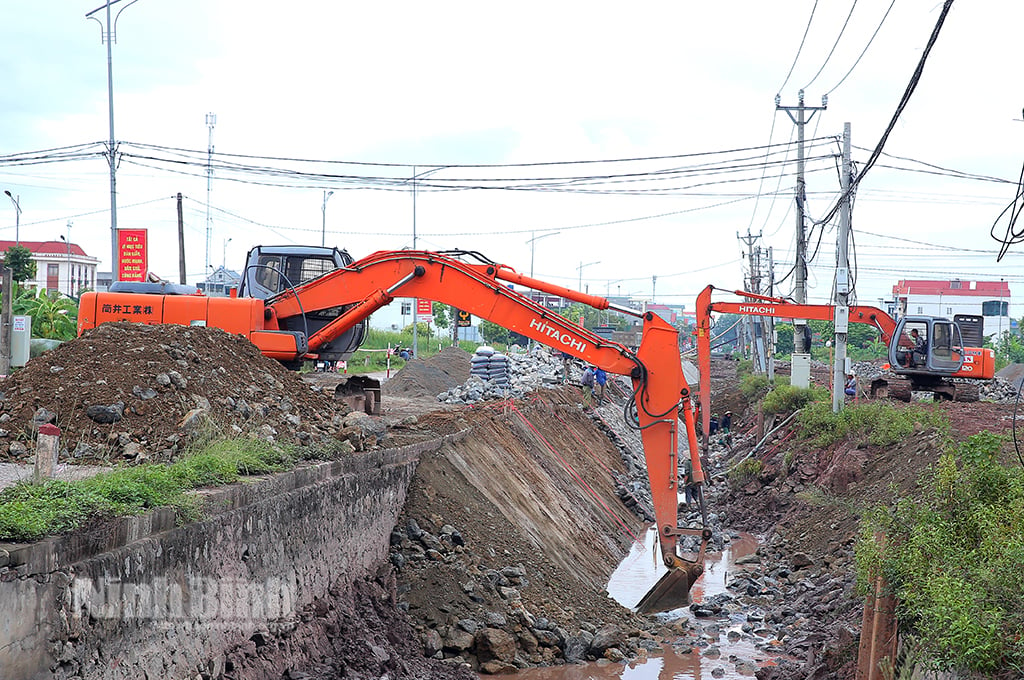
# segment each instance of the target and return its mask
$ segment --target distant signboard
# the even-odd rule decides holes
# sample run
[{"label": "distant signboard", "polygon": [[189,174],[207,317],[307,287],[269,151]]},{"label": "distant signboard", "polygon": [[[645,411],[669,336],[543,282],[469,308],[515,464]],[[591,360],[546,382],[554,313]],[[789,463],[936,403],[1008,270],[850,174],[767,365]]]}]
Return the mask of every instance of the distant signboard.
[{"label": "distant signboard", "polygon": [[145,281],[148,267],[147,229],[117,229],[118,269],[118,281]]},{"label": "distant signboard", "polygon": [[417,322],[425,322],[429,323],[433,321],[432,301],[427,299],[417,299]]}]

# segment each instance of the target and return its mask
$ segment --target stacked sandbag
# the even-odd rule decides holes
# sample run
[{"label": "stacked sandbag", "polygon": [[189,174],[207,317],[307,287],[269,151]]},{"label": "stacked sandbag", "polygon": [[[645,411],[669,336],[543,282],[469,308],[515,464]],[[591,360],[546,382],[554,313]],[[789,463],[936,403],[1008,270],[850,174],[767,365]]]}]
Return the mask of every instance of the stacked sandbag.
[{"label": "stacked sandbag", "polygon": [[507,387],[510,382],[510,364],[508,356],[497,352],[489,346],[481,346],[476,351],[471,359],[472,364],[470,374],[490,383],[492,386]]}]

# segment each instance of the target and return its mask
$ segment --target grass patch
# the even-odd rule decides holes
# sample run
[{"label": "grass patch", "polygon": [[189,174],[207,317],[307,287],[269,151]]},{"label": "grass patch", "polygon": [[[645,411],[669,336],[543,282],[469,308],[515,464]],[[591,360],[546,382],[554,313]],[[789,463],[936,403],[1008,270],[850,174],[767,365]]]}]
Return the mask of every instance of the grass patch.
[{"label": "grass patch", "polygon": [[830,397],[826,390],[817,387],[803,388],[787,385],[778,385],[765,396],[762,402],[764,413],[771,414],[791,413],[803,408],[813,402],[822,402]]},{"label": "grass patch", "polygon": [[735,488],[740,487],[758,478],[765,468],[764,462],[756,458],[746,458],[735,466],[727,473],[727,477],[731,485]]},{"label": "grass patch", "polygon": [[914,404],[901,408],[888,401],[869,401],[847,406],[837,414],[832,412],[831,403],[822,401],[807,404],[797,419],[801,427],[801,437],[809,439],[814,446],[828,446],[844,439],[854,440],[861,439],[878,446],[890,446],[905,439],[920,429],[933,428],[944,434],[948,432],[948,424],[936,409]]},{"label": "grass patch", "polygon": [[233,439],[208,442],[202,449],[171,464],[147,464],[100,474],[85,480],[69,481],[51,480],[39,485],[24,482],[0,492],[0,541],[29,542],[51,535],[71,532],[91,522],[107,518],[136,515],[158,507],[176,507],[186,518],[197,519],[198,509],[194,500],[187,492],[198,487],[231,484],[242,476],[269,473],[288,469],[295,464],[294,454],[262,440]]},{"label": "grass patch", "polygon": [[924,481],[926,491],[922,499],[897,498],[892,505],[880,507],[865,517],[856,550],[859,590],[867,593],[877,576],[883,576],[898,601],[900,620],[919,635],[933,666],[987,674],[1018,673],[1024,666],[1024,573],[1019,566],[1024,562],[1024,469],[1002,466],[997,460],[1004,438],[985,432],[949,449]]},{"label": "grass patch", "polygon": [[740,391],[744,398],[748,403],[753,402],[760,398],[768,392],[770,388],[770,384],[767,376],[760,374],[748,374],[742,377],[740,384]]}]

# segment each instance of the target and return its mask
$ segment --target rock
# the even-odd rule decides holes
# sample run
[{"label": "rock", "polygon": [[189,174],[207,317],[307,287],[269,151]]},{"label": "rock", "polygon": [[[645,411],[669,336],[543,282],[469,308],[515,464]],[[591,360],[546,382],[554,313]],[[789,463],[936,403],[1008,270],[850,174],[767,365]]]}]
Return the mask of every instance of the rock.
[{"label": "rock", "polygon": [[584,660],[589,649],[589,645],[581,636],[571,636],[566,638],[563,653],[565,659],[567,663],[575,663]]},{"label": "rock", "polygon": [[46,424],[55,423],[57,417],[55,413],[44,408],[38,408],[35,412],[32,419],[32,424],[37,430],[39,426]]},{"label": "rock", "polygon": [[207,410],[200,408],[194,408],[185,414],[178,424],[179,429],[186,432],[194,432],[202,428],[205,424],[209,422],[209,416]]},{"label": "rock", "polygon": [[143,400],[148,400],[156,398],[159,395],[155,389],[148,387],[142,387],[138,385],[134,385],[132,390],[133,394]]},{"label": "rock", "polygon": [[86,416],[98,424],[111,424],[119,421],[123,418],[124,406],[124,402],[117,402],[116,404],[110,405],[92,405],[86,408]]},{"label": "rock", "polygon": [[444,638],[443,645],[444,651],[458,653],[463,652],[472,648],[474,643],[474,635],[470,634],[465,631],[456,629]]},{"label": "rock", "polygon": [[475,639],[477,657],[482,661],[498,660],[511,663],[515,659],[516,651],[515,637],[501,629],[488,627],[476,632]]},{"label": "rock", "polygon": [[594,638],[590,645],[590,653],[597,657],[601,657],[607,649],[614,647],[621,647],[625,644],[626,638],[625,632],[618,625],[612,624],[608,624],[598,629],[594,635]]},{"label": "rock", "polygon": [[814,562],[807,554],[800,552],[796,552],[791,555],[790,562],[794,570],[802,569],[807,567],[814,566]]}]

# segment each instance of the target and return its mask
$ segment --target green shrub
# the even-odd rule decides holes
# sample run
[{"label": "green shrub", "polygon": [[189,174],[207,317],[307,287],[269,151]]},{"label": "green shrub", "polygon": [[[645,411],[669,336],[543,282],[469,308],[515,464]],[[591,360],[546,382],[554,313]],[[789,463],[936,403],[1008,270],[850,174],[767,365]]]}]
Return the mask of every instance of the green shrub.
[{"label": "green shrub", "polygon": [[828,398],[827,392],[818,387],[801,388],[790,385],[779,385],[767,394],[763,401],[763,410],[767,414],[791,413],[802,408],[811,402],[820,401]]},{"label": "green shrub", "polygon": [[948,431],[948,426],[941,413],[931,408],[915,404],[899,407],[890,401],[878,400],[849,405],[837,414],[832,412],[830,402],[822,401],[808,404],[797,418],[801,428],[801,436],[818,446],[827,446],[843,439],[862,439],[876,446],[889,446],[903,440],[920,428],[934,428],[944,433]]},{"label": "green shrub", "polygon": [[768,392],[770,385],[767,376],[760,374],[747,374],[741,379],[740,386],[740,390],[744,398],[749,402],[755,401]]},{"label": "green shrub", "polygon": [[736,487],[742,486],[758,477],[763,471],[765,466],[762,460],[755,458],[746,458],[732,468],[727,474],[730,484]]},{"label": "green shrub", "polygon": [[927,492],[923,499],[899,499],[890,507],[879,507],[864,518],[856,551],[859,590],[868,592],[875,576],[883,576],[899,603],[899,617],[918,632],[931,660],[940,667],[966,669],[984,674],[1024,668],[1024,572],[1019,566],[1024,562],[1024,470],[1002,467],[996,458],[1004,440],[990,433],[980,433],[944,454],[929,479],[922,480]]},{"label": "green shrub", "polygon": [[753,364],[752,360],[746,359],[739,359],[737,363],[737,376],[743,377],[753,373]]}]

